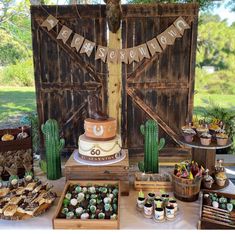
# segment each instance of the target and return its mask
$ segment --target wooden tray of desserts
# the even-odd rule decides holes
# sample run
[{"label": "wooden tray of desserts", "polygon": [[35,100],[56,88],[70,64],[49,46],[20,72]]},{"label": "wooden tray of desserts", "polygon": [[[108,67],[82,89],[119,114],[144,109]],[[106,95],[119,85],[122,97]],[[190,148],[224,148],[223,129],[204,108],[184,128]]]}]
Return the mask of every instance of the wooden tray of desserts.
[{"label": "wooden tray of desserts", "polygon": [[[202,195],[201,212],[200,226],[198,227],[201,229],[235,229],[235,195],[233,194],[223,193],[215,191],[209,190],[204,190]],[[215,195],[218,196],[218,207],[213,206],[213,197],[210,202],[210,193]],[[220,207],[220,202],[219,198],[222,198],[226,198],[226,201],[224,201],[224,206],[225,208]],[[231,208],[232,209],[228,210],[228,204],[230,204]],[[208,194],[208,198],[204,198],[205,194]],[[209,199],[209,200],[206,201],[205,199]]]},{"label": "wooden tray of desserts", "polygon": [[9,220],[24,220],[32,218],[40,215],[48,210],[52,205],[56,197],[55,193],[51,191],[47,184],[44,184],[40,181],[34,181],[27,184],[23,183],[16,187],[12,186],[8,187],[0,188],[0,219]]}]

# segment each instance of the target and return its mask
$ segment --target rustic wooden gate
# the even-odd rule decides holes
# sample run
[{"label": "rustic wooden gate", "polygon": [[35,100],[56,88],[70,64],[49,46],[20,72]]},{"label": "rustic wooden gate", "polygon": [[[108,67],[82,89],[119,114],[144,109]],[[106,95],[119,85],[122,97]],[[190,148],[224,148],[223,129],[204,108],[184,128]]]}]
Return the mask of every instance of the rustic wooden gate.
[{"label": "rustic wooden gate", "polygon": [[[145,59],[141,62],[128,65],[122,65],[122,82],[123,86],[122,105],[122,136],[124,145],[134,152],[143,152],[143,139],[139,131],[139,125],[149,118],[157,119],[161,126],[160,134],[167,139],[167,148],[161,153],[167,155],[176,155],[189,152],[178,145],[178,135],[180,127],[187,119],[191,119],[193,103],[194,77],[195,54],[196,46],[198,5],[194,4],[157,4],[155,5],[123,5],[122,38],[122,47],[126,48],[141,44],[164,31],[178,16],[182,16],[189,22],[194,17],[191,28],[185,31],[184,37],[176,40],[174,46],[168,46],[164,52],[156,55],[149,60]],[[55,38],[61,28],[61,24],[49,32],[40,25],[49,13],[57,17],[61,23],[90,40],[102,45],[107,45],[107,31],[105,9],[105,5],[74,5],[70,6],[31,6],[35,77],[37,100],[37,106],[40,124],[45,122],[49,118],[54,118],[58,120],[63,134],[66,139],[66,149],[71,150],[77,147],[78,136],[83,133],[83,121],[87,114],[86,108],[87,100],[87,95],[93,92],[98,93],[102,102],[103,108],[107,109],[107,82],[108,76],[107,65],[99,60],[94,60],[94,50],[89,59],[86,55],[81,55],[69,46],[71,39],[65,44]]]}]

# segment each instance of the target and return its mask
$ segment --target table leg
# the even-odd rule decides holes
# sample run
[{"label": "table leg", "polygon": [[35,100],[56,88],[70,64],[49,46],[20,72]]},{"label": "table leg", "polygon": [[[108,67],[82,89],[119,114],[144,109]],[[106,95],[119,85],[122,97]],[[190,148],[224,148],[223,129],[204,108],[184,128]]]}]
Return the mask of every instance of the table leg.
[{"label": "table leg", "polygon": [[209,150],[205,149],[193,148],[192,151],[192,160],[196,161],[199,165],[202,165],[205,169],[209,169],[209,173],[211,174],[215,170],[216,156],[216,151],[215,149],[211,149]]}]

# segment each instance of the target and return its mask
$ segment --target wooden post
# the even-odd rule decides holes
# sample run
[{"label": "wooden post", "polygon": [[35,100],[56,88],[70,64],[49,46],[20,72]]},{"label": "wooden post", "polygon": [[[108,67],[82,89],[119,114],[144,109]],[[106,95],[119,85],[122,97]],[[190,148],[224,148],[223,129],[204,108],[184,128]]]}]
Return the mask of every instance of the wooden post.
[{"label": "wooden post", "polygon": [[[108,87],[108,112],[109,116],[117,119],[117,131],[120,135],[121,129],[121,111],[122,85],[121,68],[121,64],[119,63],[109,63],[108,65],[109,75],[107,87]],[[108,47],[111,48],[116,49],[120,49],[121,47],[121,29],[119,29],[116,34],[109,31],[109,38]]]}]

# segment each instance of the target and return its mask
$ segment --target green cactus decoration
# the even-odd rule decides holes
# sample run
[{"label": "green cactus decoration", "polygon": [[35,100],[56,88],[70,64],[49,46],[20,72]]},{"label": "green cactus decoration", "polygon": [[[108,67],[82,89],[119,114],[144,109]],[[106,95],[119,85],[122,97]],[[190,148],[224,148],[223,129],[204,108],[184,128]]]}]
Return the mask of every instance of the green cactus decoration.
[{"label": "green cactus decoration", "polygon": [[146,121],[145,125],[141,125],[140,128],[141,133],[143,134],[145,139],[144,142],[144,162],[140,162],[139,165],[139,170],[145,172],[158,173],[159,169],[158,167],[159,161],[158,163],[159,151],[164,147],[165,143],[165,139],[161,138],[159,142],[158,137],[158,123],[153,120],[150,120]]},{"label": "green cactus decoration", "polygon": [[42,124],[41,129],[44,135],[45,145],[46,149],[47,169],[47,178],[51,180],[55,180],[60,178],[61,176],[61,162],[60,153],[63,148],[65,143],[65,139],[59,139],[59,130],[57,121],[53,119],[48,119],[45,124]]}]

